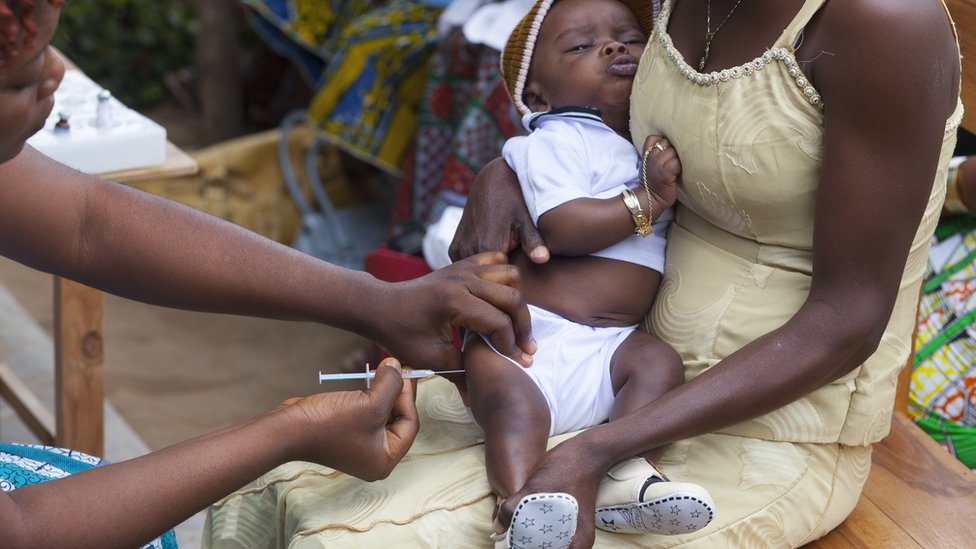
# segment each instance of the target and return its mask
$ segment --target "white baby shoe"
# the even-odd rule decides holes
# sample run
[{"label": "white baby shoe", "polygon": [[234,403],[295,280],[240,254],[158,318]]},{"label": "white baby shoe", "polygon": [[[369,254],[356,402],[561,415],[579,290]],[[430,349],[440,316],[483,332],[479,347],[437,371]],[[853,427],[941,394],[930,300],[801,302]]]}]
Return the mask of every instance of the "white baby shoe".
[{"label": "white baby shoe", "polygon": [[505,533],[492,534],[496,549],[567,549],[576,530],[578,511],[578,504],[574,497],[565,493],[538,493],[524,497],[515,508],[509,529]]},{"label": "white baby shoe", "polygon": [[689,533],[705,527],[713,518],[715,505],[710,495],[702,486],[692,483],[671,482],[644,458],[631,458],[614,466],[600,483],[596,500],[596,526],[602,530],[619,533],[640,534],[648,533],[670,535]]}]

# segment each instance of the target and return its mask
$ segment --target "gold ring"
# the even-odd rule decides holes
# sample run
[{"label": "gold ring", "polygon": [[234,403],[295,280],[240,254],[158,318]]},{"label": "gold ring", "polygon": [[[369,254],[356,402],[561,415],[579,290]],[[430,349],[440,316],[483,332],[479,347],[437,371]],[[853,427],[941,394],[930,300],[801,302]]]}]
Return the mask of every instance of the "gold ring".
[{"label": "gold ring", "polygon": [[653,147],[655,149],[662,151],[666,150],[667,146],[665,145],[664,144],[663,140],[656,142]]}]

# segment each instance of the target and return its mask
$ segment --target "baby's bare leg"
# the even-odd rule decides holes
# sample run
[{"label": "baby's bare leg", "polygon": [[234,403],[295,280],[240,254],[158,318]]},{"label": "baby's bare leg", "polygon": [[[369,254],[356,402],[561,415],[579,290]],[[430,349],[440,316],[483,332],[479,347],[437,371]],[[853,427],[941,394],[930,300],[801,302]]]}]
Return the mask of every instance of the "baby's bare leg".
[{"label": "baby's bare leg", "polygon": [[[660,340],[641,330],[635,330],[614,353],[611,362],[611,379],[615,397],[610,416],[610,421],[627,415],[643,407],[684,382],[683,364],[677,352],[671,347]],[[652,460],[658,452],[652,451],[645,455],[647,459]]]},{"label": "baby's bare leg", "polygon": [[[647,533],[668,535],[692,532],[701,529],[710,523],[714,514],[714,502],[707,490],[698,484],[667,479],[653,464],[663,452],[663,448],[657,448],[621,462],[612,467],[599,486],[597,494],[596,527],[605,531],[641,534]],[[621,418],[647,405],[684,382],[683,366],[679,355],[668,345],[644,332],[634,331],[616,351],[611,361],[611,377],[615,398],[610,420]]]},{"label": "baby's bare leg", "polygon": [[486,468],[490,485],[501,500],[520,490],[545,453],[550,426],[549,409],[544,397],[534,382],[515,365],[491,350],[481,337],[469,339],[465,346],[463,361],[466,370],[467,384],[473,415],[485,433]]}]

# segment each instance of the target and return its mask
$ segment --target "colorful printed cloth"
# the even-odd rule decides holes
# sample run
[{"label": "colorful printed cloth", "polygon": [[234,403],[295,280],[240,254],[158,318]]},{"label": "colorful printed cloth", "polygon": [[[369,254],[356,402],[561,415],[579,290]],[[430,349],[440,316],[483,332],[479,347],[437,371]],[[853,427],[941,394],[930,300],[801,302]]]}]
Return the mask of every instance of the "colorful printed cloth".
[{"label": "colorful printed cloth", "polygon": [[240,0],[248,7],[251,23],[272,49],[293,61],[316,91],[309,109],[309,118],[322,129],[327,139],[347,152],[393,174],[399,174],[417,124],[417,106],[423,94],[428,57],[437,37],[436,23],[446,1],[390,0]]},{"label": "colorful printed cloth", "polygon": [[[79,452],[53,447],[7,443],[0,442],[0,491],[10,492],[24,486],[43,482],[64,477],[107,464],[105,460]],[[144,549],[178,549],[174,531],[169,531],[165,535],[142,547]]]},{"label": "colorful printed cloth", "polygon": [[920,303],[910,398],[910,413],[915,416],[918,424],[970,468],[976,468],[976,217],[961,216],[944,219],[940,224],[929,257],[928,270]]},{"label": "colorful printed cloth", "polygon": [[436,219],[438,199],[454,203],[467,196],[476,173],[489,161],[500,156],[503,144],[510,137],[524,133],[518,113],[512,104],[499,73],[499,52],[489,47],[468,42],[459,28],[442,38],[431,56],[428,77],[420,109],[415,141],[405,164],[393,212],[393,220],[401,230],[422,229]]}]

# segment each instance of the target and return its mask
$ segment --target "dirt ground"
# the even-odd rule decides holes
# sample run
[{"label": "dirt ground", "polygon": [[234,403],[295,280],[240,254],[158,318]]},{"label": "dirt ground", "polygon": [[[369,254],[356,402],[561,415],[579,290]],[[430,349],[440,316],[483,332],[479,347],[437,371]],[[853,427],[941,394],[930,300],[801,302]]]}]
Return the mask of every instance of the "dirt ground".
[{"label": "dirt ground", "polygon": [[[337,370],[343,362],[354,363],[364,360],[371,347],[368,341],[347,332],[312,324],[197,313],[158,308],[107,295],[104,302],[105,362],[106,396],[151,449],[159,448],[266,411],[288,397],[308,394],[322,389],[317,380],[318,370]],[[53,330],[53,278],[0,257],[0,281],[49,334]],[[146,113],[167,127],[170,140],[186,148],[193,149],[195,117],[169,103]],[[346,385],[329,388],[350,388]]]},{"label": "dirt ground", "polygon": [[[290,396],[307,395],[319,390],[317,371],[338,368],[342,361],[356,360],[370,348],[367,341],[350,333],[318,325],[169,310],[106,295],[104,300],[105,372],[106,396],[150,448],[156,449],[224,426],[268,410]],[[53,277],[0,258],[0,281],[49,334],[53,327]]]}]

